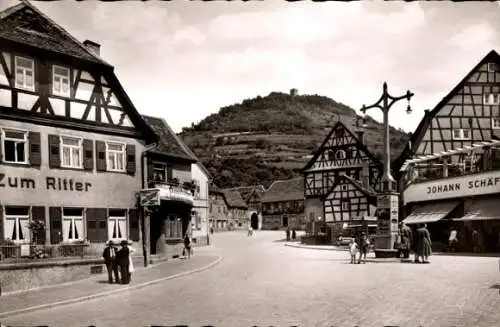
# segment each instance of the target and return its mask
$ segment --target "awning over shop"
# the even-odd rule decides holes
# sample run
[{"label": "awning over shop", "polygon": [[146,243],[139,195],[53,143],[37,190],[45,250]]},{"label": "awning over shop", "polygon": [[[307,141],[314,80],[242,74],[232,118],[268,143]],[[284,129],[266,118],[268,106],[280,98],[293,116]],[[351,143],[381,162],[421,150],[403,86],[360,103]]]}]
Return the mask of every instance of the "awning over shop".
[{"label": "awning over shop", "polygon": [[414,209],[409,216],[408,216],[402,221],[406,224],[431,223],[442,219],[458,206],[459,201],[444,201],[444,202],[424,204],[416,204]]},{"label": "awning over shop", "polygon": [[493,198],[491,199],[483,199],[475,200],[469,208],[465,212],[465,216],[453,220],[457,221],[483,220],[500,220],[500,212],[499,208],[500,204],[500,198]]}]

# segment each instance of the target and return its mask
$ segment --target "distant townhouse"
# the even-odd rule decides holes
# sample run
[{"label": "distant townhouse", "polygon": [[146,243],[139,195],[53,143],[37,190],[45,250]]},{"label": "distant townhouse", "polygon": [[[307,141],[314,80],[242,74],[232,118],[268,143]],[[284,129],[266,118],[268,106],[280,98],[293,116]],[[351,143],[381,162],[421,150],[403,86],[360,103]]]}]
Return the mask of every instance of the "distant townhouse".
[{"label": "distant townhouse", "polygon": [[85,239],[101,242],[111,239],[126,239],[139,240],[139,222],[136,204],[136,193],[142,187],[141,154],[146,145],[156,141],[156,135],[140,116],[115,75],[113,67],[100,57],[100,45],[88,40],[82,43],[28,2],[23,2],[0,13],[0,185],[0,242],[7,240],[17,243],[30,243],[32,236],[27,224],[34,221],[44,222],[46,230],[38,241],[42,243],[74,242]]},{"label": "distant townhouse", "polygon": [[227,189],[223,189],[224,196],[226,201],[229,213],[229,217],[228,224],[229,229],[239,229],[248,227],[248,207],[238,191]]},{"label": "distant townhouse", "polygon": [[196,163],[192,163],[191,167],[192,179],[195,186],[194,200],[193,215],[191,224],[192,228],[192,235],[194,240],[198,245],[203,241],[199,241],[207,236],[209,231],[209,185],[211,182],[212,177],[207,169],[199,159],[187,145],[177,136],[179,143],[189,155],[197,160]]},{"label": "distant townhouse", "polygon": [[302,177],[292,179],[274,181],[264,195],[262,199],[263,211],[263,224],[262,229],[273,230],[284,229],[288,228],[301,229],[305,229],[304,200],[304,181]]},{"label": "distant townhouse", "polygon": [[265,192],[264,186],[260,185],[254,185],[252,186],[246,186],[231,188],[231,190],[235,190],[239,192],[241,196],[248,206],[248,210],[251,227],[255,230],[262,228],[262,197]]},{"label": "distant townhouse", "polygon": [[198,185],[192,180],[191,166],[198,161],[191,153],[186,151],[182,143],[164,119],[147,116],[142,116],[159,137],[156,146],[148,149],[143,157],[147,173],[145,184],[143,192],[152,192],[159,201],[150,217],[150,254],[160,254],[165,252],[167,245],[181,244],[184,237],[190,230],[193,213],[195,204],[194,197]]},{"label": "distant townhouse", "polygon": [[209,186],[209,195],[210,199],[209,204],[209,226],[215,230],[221,230],[226,229],[229,225],[228,226],[229,215],[229,211],[225,196],[223,191],[214,184],[212,182]]}]

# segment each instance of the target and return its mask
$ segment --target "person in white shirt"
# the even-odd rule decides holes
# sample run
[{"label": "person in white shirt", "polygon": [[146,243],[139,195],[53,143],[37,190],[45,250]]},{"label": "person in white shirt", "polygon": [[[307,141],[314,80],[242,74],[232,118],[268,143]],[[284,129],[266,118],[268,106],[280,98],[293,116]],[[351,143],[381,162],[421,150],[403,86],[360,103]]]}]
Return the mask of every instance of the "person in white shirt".
[{"label": "person in white shirt", "polygon": [[130,240],[128,240],[129,256],[129,281],[130,281],[132,273],[135,271],[132,258],[132,254],[136,252],[136,249],[132,247],[133,242]]},{"label": "person in white shirt", "polygon": [[359,251],[359,247],[357,243],[356,243],[354,239],[352,239],[349,246],[349,249],[351,257],[351,264],[355,264],[356,262],[356,258],[357,254]]}]

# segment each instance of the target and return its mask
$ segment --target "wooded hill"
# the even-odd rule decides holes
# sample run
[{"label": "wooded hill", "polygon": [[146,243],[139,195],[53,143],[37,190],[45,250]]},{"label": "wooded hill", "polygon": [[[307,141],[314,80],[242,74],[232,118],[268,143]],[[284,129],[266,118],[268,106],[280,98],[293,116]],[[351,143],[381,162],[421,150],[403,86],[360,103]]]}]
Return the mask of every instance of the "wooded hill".
[{"label": "wooded hill", "polygon": [[[300,171],[320,145],[335,123],[340,119],[351,131],[356,132],[356,113],[352,108],[324,96],[316,95],[293,95],[277,92],[273,92],[264,97],[259,96],[220,109],[218,113],[210,115],[197,124],[193,124],[188,128],[184,128],[180,135],[184,141],[199,158],[211,173],[216,184],[221,188],[261,184],[267,188],[274,180],[291,178],[301,176]],[[379,159],[383,156],[383,126],[367,115],[366,120],[367,127],[364,128],[366,145]],[[410,135],[400,130],[391,127],[391,156],[394,158],[401,153]]]}]

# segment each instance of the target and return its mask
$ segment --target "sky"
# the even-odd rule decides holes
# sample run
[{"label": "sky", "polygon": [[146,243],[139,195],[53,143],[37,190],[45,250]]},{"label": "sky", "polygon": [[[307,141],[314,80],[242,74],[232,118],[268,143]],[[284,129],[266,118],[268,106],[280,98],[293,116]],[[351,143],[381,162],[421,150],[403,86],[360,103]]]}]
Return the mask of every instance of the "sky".
[{"label": "sky", "polygon": [[[358,2],[290,2],[274,0],[239,2],[213,1],[131,1],[111,2],[66,0],[46,2],[36,1],[31,2],[82,42],[87,39],[101,44],[101,57],[115,67],[115,73],[140,114],[164,117],[176,133],[222,108],[259,95],[264,96],[276,91],[288,93],[291,88],[297,88],[300,94],[319,94],[343,103],[358,111],[363,104],[371,105],[381,97],[383,81],[388,83],[389,93],[394,96],[404,95],[408,89],[416,95],[411,99],[412,115],[406,115],[407,100],[400,101],[390,110],[389,124],[412,133],[422,118],[426,109],[432,109],[491,49],[500,52],[500,2],[383,2],[379,0]],[[380,122],[383,116],[377,108],[366,112]],[[17,4],[18,0],[1,0],[0,9]]]}]

